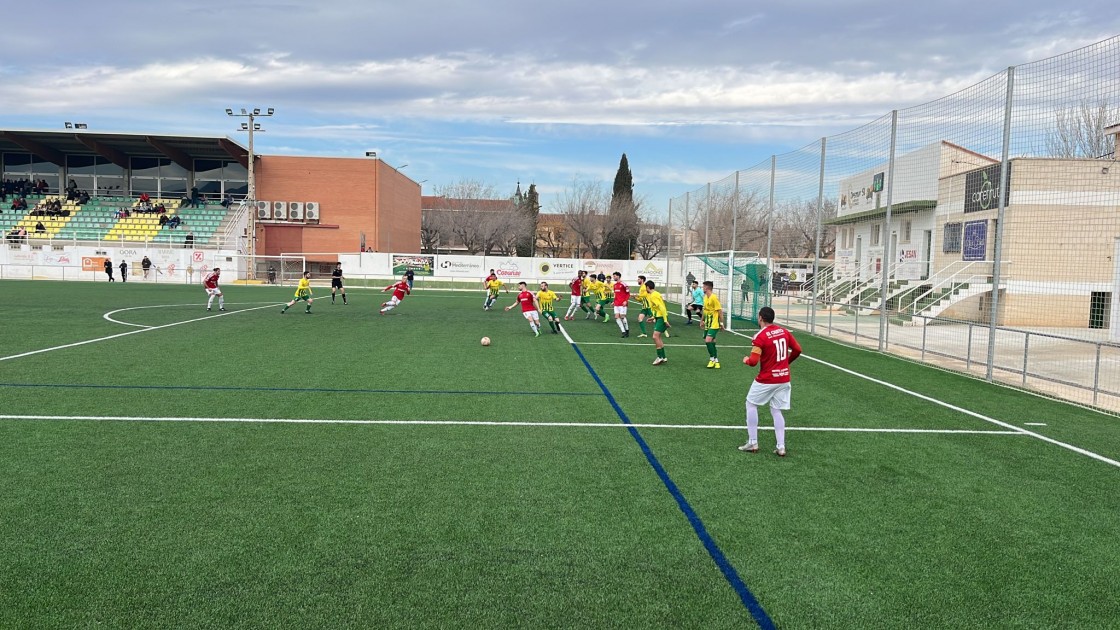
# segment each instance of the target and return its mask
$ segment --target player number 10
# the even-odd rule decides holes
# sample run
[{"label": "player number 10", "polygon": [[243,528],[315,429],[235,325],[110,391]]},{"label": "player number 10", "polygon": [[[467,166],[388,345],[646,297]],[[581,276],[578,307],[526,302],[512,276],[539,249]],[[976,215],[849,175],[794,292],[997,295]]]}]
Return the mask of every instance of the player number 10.
[{"label": "player number 10", "polygon": [[783,338],[775,339],[774,343],[778,361],[785,361],[788,356],[788,349],[787,340]]}]

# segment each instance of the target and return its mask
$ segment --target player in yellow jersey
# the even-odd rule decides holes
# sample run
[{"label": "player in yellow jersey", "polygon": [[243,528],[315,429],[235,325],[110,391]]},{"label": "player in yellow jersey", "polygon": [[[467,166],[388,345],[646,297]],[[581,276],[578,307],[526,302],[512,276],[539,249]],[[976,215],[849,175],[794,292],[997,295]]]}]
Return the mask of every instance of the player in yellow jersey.
[{"label": "player in yellow jersey", "polygon": [[603,323],[610,322],[610,309],[613,298],[613,291],[605,275],[601,273],[598,276],[597,288],[598,302],[596,308],[596,313],[603,316]]},{"label": "player in yellow jersey", "polygon": [[722,315],[722,307],[717,295],[713,292],[714,286],[712,281],[704,281],[703,286],[703,324],[705,331],[705,336],[704,340],[709,352],[710,359],[706,367],[710,368],[719,369],[720,365],[716,348],[715,339],[721,327]]},{"label": "player in yellow jersey", "polygon": [[660,293],[655,290],[655,283],[650,280],[645,283],[647,291],[646,299],[653,317],[653,339],[655,344],[657,357],[652,364],[656,366],[667,362],[662,335],[665,331],[668,317],[667,307]]},{"label": "player in yellow jersey", "polygon": [[555,304],[559,297],[557,294],[549,289],[547,282],[540,282],[540,289],[536,295],[540,308],[541,316],[549,323],[552,334],[559,334],[559,324],[555,310]]},{"label": "player in yellow jersey", "polygon": [[584,319],[592,319],[598,315],[598,303],[599,283],[597,277],[593,274],[589,274],[587,280],[586,291],[588,311],[587,315]]},{"label": "player in yellow jersey", "polygon": [[484,310],[491,310],[491,308],[495,302],[503,285],[503,282],[495,276],[486,281],[486,288],[488,292],[484,306]]},{"label": "player in yellow jersey", "polygon": [[647,278],[643,275],[638,275],[638,291],[635,299],[638,303],[640,307],[640,311],[638,315],[638,324],[641,332],[637,337],[642,338],[647,337],[645,323],[646,319],[652,316],[652,312],[650,311],[647,298],[648,294],[648,290],[645,284]]},{"label": "player in yellow jersey", "polygon": [[310,314],[313,301],[310,283],[311,272],[305,271],[297,286],[294,299],[287,303],[282,310],[282,315],[290,307],[300,300],[304,301],[306,306],[305,312]]}]

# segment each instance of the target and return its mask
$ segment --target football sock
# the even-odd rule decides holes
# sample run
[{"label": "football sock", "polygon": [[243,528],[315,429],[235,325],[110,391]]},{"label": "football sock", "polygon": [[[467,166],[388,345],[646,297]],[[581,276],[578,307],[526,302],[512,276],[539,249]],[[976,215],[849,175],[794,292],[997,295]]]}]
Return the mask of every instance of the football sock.
[{"label": "football sock", "polygon": [[656,351],[658,357],[663,359],[666,358],[664,348],[657,348]]},{"label": "football sock", "polygon": [[[757,444],[758,440],[758,410],[757,406],[747,403],[747,410],[748,443]],[[784,436],[784,426],[783,428],[783,438]]]},{"label": "football sock", "polygon": [[530,326],[531,328],[535,333],[538,332],[538,325],[532,322],[530,322]]},{"label": "football sock", "polygon": [[344,304],[348,304],[346,294],[343,293],[342,296],[343,302]]},{"label": "football sock", "polygon": [[622,322],[623,328],[623,332],[628,332],[629,330],[628,320],[625,317],[620,320]]},{"label": "football sock", "polygon": [[626,330],[625,326],[624,325],[624,320],[620,319],[616,319],[616,323],[621,332],[625,332]]},{"label": "football sock", "polygon": [[207,303],[207,309],[211,308],[213,301],[214,297],[215,296],[211,295],[208,300]]},{"label": "football sock", "polygon": [[714,341],[705,343],[705,344],[709,352],[709,356],[714,360],[717,355]]},{"label": "football sock", "polygon": [[646,332],[645,320],[639,320],[638,324],[641,332],[643,335],[647,333]]},{"label": "football sock", "polygon": [[219,301],[219,307],[220,309],[224,309],[224,296],[219,296],[218,303]]},{"label": "football sock", "polygon": [[779,449],[785,449],[785,423],[784,416],[781,410],[771,407],[770,409],[773,420],[776,439],[776,447]]}]

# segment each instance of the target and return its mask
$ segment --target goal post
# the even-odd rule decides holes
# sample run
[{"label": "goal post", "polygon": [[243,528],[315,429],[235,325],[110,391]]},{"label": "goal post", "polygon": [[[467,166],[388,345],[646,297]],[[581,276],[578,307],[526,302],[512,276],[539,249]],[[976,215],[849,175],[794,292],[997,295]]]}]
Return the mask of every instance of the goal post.
[{"label": "goal post", "polygon": [[294,286],[299,280],[307,265],[305,255],[285,255],[275,256],[258,256],[241,255],[227,256],[235,262],[237,281],[249,284],[288,286]]},{"label": "goal post", "polygon": [[689,254],[685,256],[682,282],[684,288],[680,296],[682,316],[691,299],[688,294],[690,281],[694,278],[697,282],[712,281],[714,291],[720,300],[725,312],[725,326],[730,330],[757,324],[757,313],[760,308],[771,305],[772,297],[769,268],[765,258],[760,257],[758,252],[748,251],[718,251]]}]

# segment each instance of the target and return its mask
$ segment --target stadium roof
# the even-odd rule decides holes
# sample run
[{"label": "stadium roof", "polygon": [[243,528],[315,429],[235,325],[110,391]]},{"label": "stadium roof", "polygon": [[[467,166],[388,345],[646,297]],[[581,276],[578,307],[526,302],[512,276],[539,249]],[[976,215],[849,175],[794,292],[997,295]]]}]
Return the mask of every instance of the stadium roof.
[{"label": "stadium roof", "polygon": [[64,164],[66,155],[98,155],[123,168],[128,168],[128,157],[154,157],[167,158],[189,170],[193,170],[193,159],[235,159],[247,168],[249,151],[235,141],[226,137],[89,132],[85,130],[50,131],[40,130],[0,130],[0,152],[27,152],[60,166]]}]

